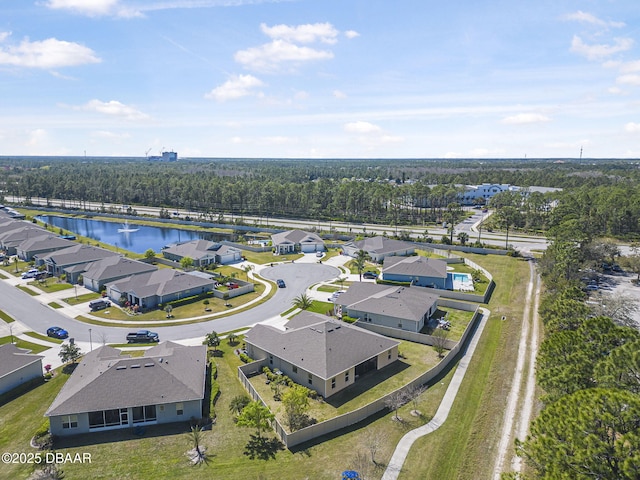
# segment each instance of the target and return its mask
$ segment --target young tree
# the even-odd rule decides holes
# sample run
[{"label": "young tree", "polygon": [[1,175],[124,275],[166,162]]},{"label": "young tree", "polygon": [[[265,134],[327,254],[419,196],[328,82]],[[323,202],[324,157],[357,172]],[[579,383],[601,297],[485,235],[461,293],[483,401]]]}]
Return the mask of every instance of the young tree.
[{"label": "young tree", "polygon": [[261,438],[262,431],[267,429],[270,427],[271,423],[275,417],[268,408],[258,401],[253,401],[244,407],[237,420],[237,425],[256,429],[258,438]]},{"label": "young tree", "polygon": [[79,346],[75,344],[66,343],[61,345],[61,349],[59,353],[59,356],[64,364],[70,362],[75,363],[82,355],[82,353]]},{"label": "young tree", "polygon": [[305,294],[304,293],[300,295],[296,297],[295,297],[292,303],[293,306],[302,310],[307,310],[311,307],[313,303],[313,299]]},{"label": "young tree", "polygon": [[238,342],[238,336],[234,333],[230,333],[227,337],[227,343],[232,346],[237,344]]},{"label": "young tree", "polygon": [[398,415],[398,410],[401,406],[405,404],[407,400],[406,392],[403,390],[397,390],[390,395],[385,401],[385,404],[389,409],[394,411],[394,415],[392,418],[397,421],[403,421]]},{"label": "young tree", "polygon": [[448,223],[448,229],[450,236],[449,238],[450,244],[453,244],[453,237],[455,226],[462,217],[463,215],[463,211],[461,205],[457,203],[451,203],[447,205],[447,208],[444,214],[444,218]]},{"label": "young tree", "polygon": [[359,280],[362,281],[362,272],[365,268],[366,262],[370,258],[369,254],[365,251],[361,249],[357,252],[355,260],[355,265],[359,275]]},{"label": "young tree", "polygon": [[244,408],[251,402],[250,398],[245,395],[237,395],[231,399],[229,406],[229,410],[233,413],[237,415],[241,413]]},{"label": "young tree", "polygon": [[193,267],[194,263],[193,259],[189,257],[184,257],[180,260],[180,264],[183,270],[187,270]]},{"label": "young tree", "polygon": [[309,396],[308,398],[309,389],[303,386],[295,385],[282,395],[282,401],[285,411],[286,422],[293,431],[303,427],[307,416],[306,413],[309,408]]},{"label": "young tree", "polygon": [[155,261],[156,255],[153,249],[149,249],[144,252],[144,258],[150,261],[151,262]]},{"label": "young tree", "polygon": [[465,232],[460,232],[459,234],[458,232],[457,238],[460,243],[462,246],[466,245],[466,244],[469,239],[469,235]]},{"label": "young tree", "polygon": [[243,272],[244,271],[247,282],[249,280],[248,275],[248,273],[252,270],[252,266],[250,265],[246,265],[242,267]]},{"label": "young tree", "polygon": [[201,444],[203,433],[203,428],[197,425],[191,427],[191,431],[188,433],[189,439],[193,447],[193,455],[191,455],[191,459],[194,464],[198,465],[206,462],[206,456],[205,452],[201,448],[200,444]]},{"label": "young tree", "polygon": [[213,331],[205,336],[205,343],[208,347],[212,347],[215,352],[220,343],[220,339],[217,333],[218,332]]},{"label": "young tree", "polygon": [[431,335],[433,339],[433,348],[437,353],[439,358],[443,358],[445,350],[447,350],[449,331],[442,328],[436,328]]}]

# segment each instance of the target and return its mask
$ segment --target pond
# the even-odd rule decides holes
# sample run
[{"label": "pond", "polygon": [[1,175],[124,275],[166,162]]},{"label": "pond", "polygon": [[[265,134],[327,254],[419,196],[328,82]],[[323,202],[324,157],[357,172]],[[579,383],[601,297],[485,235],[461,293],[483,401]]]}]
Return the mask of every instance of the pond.
[{"label": "pond", "polygon": [[37,219],[47,224],[73,232],[78,235],[86,237],[140,254],[150,249],[158,254],[167,245],[198,239],[204,239],[213,241],[228,240],[234,240],[237,235],[229,234],[197,231],[168,227],[160,227],[141,225],[134,223],[126,223],[71,217],[64,217],[52,215],[38,215]]}]

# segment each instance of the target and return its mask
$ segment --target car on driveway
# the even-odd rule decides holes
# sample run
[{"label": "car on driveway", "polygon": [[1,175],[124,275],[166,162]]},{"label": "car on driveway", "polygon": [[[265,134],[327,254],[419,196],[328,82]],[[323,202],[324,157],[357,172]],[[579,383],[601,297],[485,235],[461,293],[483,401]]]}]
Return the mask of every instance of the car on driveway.
[{"label": "car on driveway", "polygon": [[69,335],[67,331],[62,328],[57,326],[54,326],[47,329],[47,336],[50,337],[54,338],[63,339],[67,338]]},{"label": "car on driveway", "polygon": [[276,282],[278,287],[281,288],[285,288],[286,286],[285,281],[281,279],[277,279]]},{"label": "car on driveway", "polygon": [[363,278],[368,279],[377,279],[378,275],[377,273],[369,271],[367,271],[363,273]]}]

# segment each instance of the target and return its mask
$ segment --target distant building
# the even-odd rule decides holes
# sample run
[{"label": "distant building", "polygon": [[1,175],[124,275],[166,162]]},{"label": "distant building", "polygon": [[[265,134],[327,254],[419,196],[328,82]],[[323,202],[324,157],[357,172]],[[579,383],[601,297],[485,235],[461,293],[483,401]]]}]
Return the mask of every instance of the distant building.
[{"label": "distant building", "polygon": [[242,260],[242,251],[237,248],[206,240],[193,240],[187,242],[170,245],[162,249],[162,255],[166,258],[173,261],[178,262],[187,257],[192,259],[195,267],[203,267],[212,264],[218,264],[223,265],[233,263]]},{"label": "distant building", "polygon": [[177,161],[178,157],[176,152],[170,151],[172,152],[164,152],[159,156],[150,156],[149,155],[148,160],[153,161]]},{"label": "distant building", "polygon": [[321,237],[314,233],[307,232],[300,230],[292,230],[274,234],[271,236],[274,249],[277,255],[302,252],[303,253],[309,253],[326,250],[324,243]]},{"label": "distant building", "polygon": [[447,281],[448,277],[446,261],[442,260],[418,256],[413,256],[409,257],[389,257],[384,260],[382,272],[384,280],[400,282],[407,282],[417,286],[436,288],[443,289],[447,288]]}]

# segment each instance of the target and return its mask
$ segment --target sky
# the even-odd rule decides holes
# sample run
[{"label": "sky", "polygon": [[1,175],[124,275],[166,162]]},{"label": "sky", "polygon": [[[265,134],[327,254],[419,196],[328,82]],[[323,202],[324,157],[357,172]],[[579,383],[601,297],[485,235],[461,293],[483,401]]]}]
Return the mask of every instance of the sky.
[{"label": "sky", "polygon": [[1,0],[0,5],[0,155],[119,156],[144,157],[172,149],[179,157],[272,158],[578,158],[618,158],[640,158],[640,10],[637,0],[461,0],[451,1],[415,0]]}]

